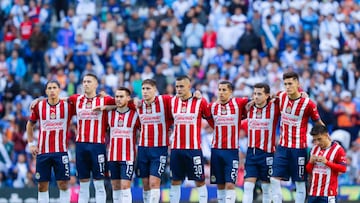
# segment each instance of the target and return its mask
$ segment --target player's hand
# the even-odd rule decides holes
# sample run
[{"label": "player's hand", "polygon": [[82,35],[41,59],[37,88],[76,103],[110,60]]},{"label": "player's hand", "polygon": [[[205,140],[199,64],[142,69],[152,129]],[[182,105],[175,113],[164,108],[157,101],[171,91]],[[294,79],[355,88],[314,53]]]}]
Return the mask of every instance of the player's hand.
[{"label": "player's hand", "polygon": [[142,103],[140,99],[136,97],[134,97],[133,100],[134,104],[136,108],[141,108],[142,104]]},{"label": "player's hand", "polygon": [[310,158],[309,162],[313,164],[316,162],[316,156],[312,156],[314,155],[310,156]]},{"label": "player's hand", "polygon": [[103,109],[102,110],[103,106],[95,106],[95,107],[91,109],[94,111],[102,111]]},{"label": "player's hand", "polygon": [[37,98],[33,100],[30,105],[30,110],[31,110],[42,100],[39,98]]},{"label": "player's hand", "polygon": [[31,153],[35,158],[39,152],[38,147],[36,146],[31,146],[29,148]]},{"label": "player's hand", "polygon": [[247,111],[249,111],[251,107],[255,105],[255,101],[253,100],[251,101],[250,101],[247,103],[245,107]]},{"label": "player's hand", "polygon": [[198,90],[197,89],[194,93],[194,97],[198,99],[201,99],[202,97],[202,95],[200,91]]},{"label": "player's hand", "polygon": [[317,156],[316,159],[317,162],[320,162],[326,164],[327,163],[327,159],[325,157],[321,156]]},{"label": "player's hand", "polygon": [[98,97],[102,97],[101,98],[109,95],[104,91],[100,91],[98,95],[100,96]]},{"label": "player's hand", "polygon": [[301,97],[304,98],[308,98],[310,96],[305,92],[301,92]]}]

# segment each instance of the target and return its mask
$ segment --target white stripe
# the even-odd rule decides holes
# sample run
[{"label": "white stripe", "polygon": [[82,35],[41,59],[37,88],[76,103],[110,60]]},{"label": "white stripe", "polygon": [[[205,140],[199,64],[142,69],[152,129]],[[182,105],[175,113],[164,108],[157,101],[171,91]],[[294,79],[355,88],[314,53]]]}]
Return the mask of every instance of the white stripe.
[{"label": "white stripe", "polygon": [[[134,137],[132,136],[131,135],[130,144],[130,161],[134,161],[134,145],[133,147],[134,139],[133,141]],[[139,116],[135,113],[131,122],[131,128],[135,131],[136,129],[134,128],[136,123],[136,121],[138,117]],[[128,112],[127,114],[129,117],[130,113],[130,112]]]},{"label": "white stripe", "polygon": [[69,112],[68,112],[69,110],[68,109],[69,105],[67,101],[65,102],[64,103],[64,119],[66,123],[66,129],[63,130],[63,138],[62,142],[64,151],[65,151],[69,150],[67,148],[66,141],[67,143],[67,133],[69,122],[68,123],[69,117]]},{"label": "white stripe", "polygon": [[[163,125],[164,123],[163,129],[162,127],[163,132],[162,143],[160,143],[160,146],[166,146],[167,140],[168,138],[167,137],[168,131],[166,123],[166,119],[165,114],[166,113],[164,104],[164,100],[162,96],[157,97],[159,98],[160,109],[161,117],[161,121]],[[159,146],[158,144],[157,146]]]},{"label": "white stripe", "polygon": [[[55,130],[55,152],[59,152],[60,151],[59,147],[60,149],[59,135],[60,137],[60,130],[58,129],[59,130]],[[61,104],[59,104],[61,103],[57,104],[55,108],[56,108],[56,119],[60,119],[60,108]]]},{"label": "white stripe", "polygon": [[[198,130],[196,129],[201,128],[201,122],[199,127],[198,125],[198,120],[197,120],[199,115],[200,105],[202,100],[201,99],[197,99],[195,109],[195,118],[194,133],[193,140],[194,138],[194,145],[193,149],[199,149],[198,145],[202,144],[201,143],[201,135],[198,134]],[[193,102],[193,98],[190,100],[192,100],[191,103]],[[198,137],[200,137],[200,140],[198,140]],[[190,130],[190,126],[189,124],[189,128]],[[189,136],[191,135],[189,134],[188,134]],[[201,149],[201,146],[200,147]]]},{"label": "white stripe", "polygon": [[[222,142],[222,135],[223,137],[222,132],[221,126],[217,126],[218,132],[217,144],[217,148],[221,148]],[[217,105],[218,110],[217,111],[217,115],[215,116],[219,117],[221,115],[221,111],[222,105],[220,104]]]},{"label": "white stripe", "polygon": [[[154,124],[154,135],[153,133],[154,141],[154,146],[158,146],[159,144],[159,126],[161,126],[161,124]],[[152,110],[152,113],[157,113],[156,110],[156,102],[154,101],[151,106]],[[158,97],[159,101],[160,106],[161,104],[160,97]]]},{"label": "white stripe", "polygon": [[[180,126],[178,125],[176,125],[177,129],[177,131],[175,135],[176,135],[175,138],[177,142],[177,144],[176,149],[180,149]],[[181,112],[182,101],[180,99],[176,99],[178,100],[178,106],[175,108],[177,108],[177,112],[176,114],[182,113]]]},{"label": "white stripe", "polygon": [[[296,144],[296,148],[300,148],[301,140],[300,142],[301,132],[300,134],[301,130],[302,120],[300,120],[299,125],[298,127],[297,125],[296,131],[296,135],[298,139],[297,138]],[[299,118],[303,118],[303,116],[305,112],[305,110],[310,100],[307,98],[306,98],[302,106],[301,105],[300,113],[298,117]],[[300,102],[300,98],[297,102],[298,105]]]},{"label": "white stripe", "polygon": [[[84,142],[85,140],[85,122],[86,121],[82,120],[83,125],[81,126],[82,128],[80,134],[81,136],[79,140],[80,142]],[[80,99],[84,98],[84,101],[83,101],[81,109],[85,109],[86,104],[86,100],[87,100],[85,96],[83,95],[82,95],[78,97],[76,107],[77,109],[80,104]],[[78,130],[80,126],[79,122],[80,120],[80,119],[79,115],[78,117],[77,115]],[[77,111],[78,114],[81,111]]]},{"label": "white stripe", "polygon": [[[38,109],[39,118],[40,122],[40,126],[41,126],[43,121],[44,121],[44,117],[43,119],[42,114],[43,116],[42,111],[44,102],[45,102],[45,106],[46,105],[46,101],[41,101],[40,103],[39,101],[39,105],[37,111]],[[41,154],[41,151],[43,147],[43,143],[44,135],[42,129],[41,132],[40,131],[38,140],[39,148],[39,154]]]},{"label": "white stripe", "polygon": [[[50,135],[49,131],[46,131],[45,144],[45,153],[49,153],[49,135],[50,137],[49,133]],[[45,116],[46,116],[45,120],[46,120],[50,119],[48,117],[50,114],[50,108],[49,104],[46,104],[46,112]]]},{"label": "white stripe", "polygon": [[[102,120],[104,111],[101,111],[100,116],[100,118],[99,116],[97,120],[98,122],[98,127],[97,132],[98,130],[97,139],[96,143],[102,143],[102,127],[103,123]],[[95,102],[93,99],[93,109],[96,105],[96,100],[99,99],[100,101],[100,106],[104,106],[105,105],[104,102],[105,99],[103,98],[95,98]]]}]

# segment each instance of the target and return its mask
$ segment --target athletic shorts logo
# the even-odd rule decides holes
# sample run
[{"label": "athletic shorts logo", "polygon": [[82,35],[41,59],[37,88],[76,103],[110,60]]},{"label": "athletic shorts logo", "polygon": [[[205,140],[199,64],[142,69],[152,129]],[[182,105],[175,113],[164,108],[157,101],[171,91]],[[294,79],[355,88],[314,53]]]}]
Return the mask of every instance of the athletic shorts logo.
[{"label": "athletic shorts logo", "polygon": [[336,198],[333,196],[328,196],[328,203],[336,203]]},{"label": "athletic shorts logo", "polygon": [[108,176],[111,177],[111,171],[109,169],[108,174]]},{"label": "athletic shorts logo", "polygon": [[64,164],[68,164],[69,163],[69,159],[67,155],[63,155],[65,156],[62,156],[62,163]]},{"label": "athletic shorts logo", "polygon": [[201,157],[199,156],[195,156],[194,158],[193,156],[193,161],[194,165],[197,165],[201,164]]},{"label": "athletic shorts logo", "polygon": [[213,174],[211,177],[211,182],[216,182],[216,178]]},{"label": "athletic shorts logo", "polygon": [[98,157],[98,163],[104,163],[105,162],[105,158],[104,154],[99,154]]},{"label": "athletic shorts logo", "polygon": [[233,166],[233,168],[236,169],[240,168],[239,167],[239,161],[235,160],[233,160],[233,164],[232,162]]},{"label": "athletic shorts logo", "polygon": [[35,174],[35,177],[38,181],[40,178],[40,173],[38,172]]},{"label": "athletic shorts logo", "polygon": [[305,157],[298,157],[298,165],[305,165]]},{"label": "athletic shorts logo", "polygon": [[273,157],[267,157],[266,160],[266,165],[269,166],[273,165]]},{"label": "athletic shorts logo", "polygon": [[165,164],[166,162],[166,156],[160,156],[160,163],[161,163]]}]

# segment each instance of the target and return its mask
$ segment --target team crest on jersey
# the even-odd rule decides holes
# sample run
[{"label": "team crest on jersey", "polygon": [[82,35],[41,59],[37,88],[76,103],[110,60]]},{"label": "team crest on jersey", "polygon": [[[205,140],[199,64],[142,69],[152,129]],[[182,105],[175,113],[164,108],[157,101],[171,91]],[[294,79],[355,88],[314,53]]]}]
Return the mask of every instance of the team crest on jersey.
[{"label": "team crest on jersey", "polygon": [[86,103],[86,108],[91,108],[92,106],[92,101],[91,103],[90,101]]},{"label": "team crest on jersey", "polygon": [[118,127],[122,127],[124,123],[123,120],[118,120]]},{"label": "team crest on jersey", "polygon": [[291,107],[289,105],[286,109],[286,113],[291,113]]},{"label": "team crest on jersey", "polygon": [[146,113],[150,114],[151,112],[152,114],[152,110],[151,106],[147,107],[146,108]]},{"label": "team crest on jersey", "polygon": [[55,119],[56,117],[56,116],[55,112],[51,112],[50,117],[51,119]]},{"label": "team crest on jersey", "polygon": [[181,113],[185,113],[187,109],[184,105],[181,109]]},{"label": "team crest on jersey", "polygon": [[222,115],[226,115],[227,113],[226,107],[225,106],[221,106],[221,113]]},{"label": "team crest on jersey", "polygon": [[35,174],[35,177],[38,181],[40,178],[40,173],[38,172]]},{"label": "team crest on jersey", "polygon": [[257,112],[256,113],[256,118],[261,118],[262,117],[262,113],[259,111]]}]

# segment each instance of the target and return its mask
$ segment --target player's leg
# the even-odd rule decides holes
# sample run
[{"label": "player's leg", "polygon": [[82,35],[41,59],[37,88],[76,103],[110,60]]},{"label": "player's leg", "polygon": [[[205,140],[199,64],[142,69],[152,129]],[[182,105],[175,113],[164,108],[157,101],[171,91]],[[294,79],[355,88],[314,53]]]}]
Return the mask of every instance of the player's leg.
[{"label": "player's leg", "polygon": [[262,151],[262,154],[260,162],[260,167],[261,165],[260,171],[260,175],[259,177],[262,182],[261,186],[262,190],[262,202],[265,203],[269,203],[271,202],[270,189],[270,178],[273,172],[273,153],[267,153]]},{"label": "player's leg", "polygon": [[292,171],[291,175],[292,181],[296,182],[295,183],[296,189],[295,199],[295,203],[304,203],[306,198],[306,185],[305,183],[306,179],[305,166],[307,158],[307,153],[306,149],[291,149],[291,171]]},{"label": "player's leg", "polygon": [[58,187],[60,191],[60,202],[70,202],[70,192],[68,189],[68,183],[70,179],[70,170],[68,154],[66,153],[59,153],[54,159],[55,163],[54,167],[54,171],[57,182]]},{"label": "player's leg", "polygon": [[106,145],[104,144],[99,144],[95,143],[97,144],[89,144],[89,149],[91,154],[92,166],[92,175],[94,179],[95,195],[96,202],[106,202],[106,192],[104,182],[105,175],[107,171],[106,150]]},{"label": "player's leg", "polygon": [[81,203],[88,203],[89,201],[90,195],[89,191],[90,183],[90,177],[91,163],[92,163],[90,155],[87,150],[86,147],[87,143],[76,143],[76,149],[75,147],[76,157],[76,164],[77,172],[80,184],[79,195],[78,202]]},{"label": "player's leg", "polygon": [[131,182],[134,171],[134,166],[133,162],[126,162],[122,161],[124,162],[120,162],[120,176],[121,182],[120,197],[120,202],[126,202],[124,203],[130,202],[128,203],[132,202],[132,196],[130,186],[131,188]]},{"label": "player's leg", "polygon": [[199,194],[199,203],[207,203],[208,201],[208,193],[207,188],[205,182],[204,163],[203,160],[204,160],[203,155],[201,150],[187,150],[186,152],[187,156],[186,171],[189,180],[194,180]]},{"label": "player's leg", "polygon": [[173,150],[175,149],[171,150],[170,159],[170,164],[171,178],[170,199],[170,203],[178,203],[180,202],[181,192],[181,186],[182,182],[185,178],[186,172],[185,170],[186,162],[184,161],[185,157],[184,150]]},{"label": "player's leg", "polygon": [[271,188],[272,192],[273,202],[276,203],[282,202],[281,180],[288,180],[290,176],[289,166],[290,162],[289,161],[289,157],[287,156],[287,152],[288,148],[278,146],[274,155],[273,169],[273,173],[271,178],[270,179]]},{"label": "player's leg", "polygon": [[225,184],[224,167],[224,163],[223,163],[218,150],[212,148],[211,151],[211,157],[210,164],[211,162],[210,169],[210,180],[211,184],[217,184],[217,197],[218,203],[224,203],[225,201]]},{"label": "player's leg", "polygon": [[112,187],[112,191],[113,203],[117,203],[120,202],[120,198],[121,196],[120,191],[121,187],[120,176],[120,166],[119,162],[111,161],[107,163],[109,164],[108,165],[110,174],[110,176]]},{"label": "player's leg", "polygon": [[168,147],[157,147],[155,148],[151,148],[150,156],[151,156],[149,183],[150,191],[150,197],[149,202],[152,203],[158,203],[160,200],[160,191],[161,177],[165,171],[167,159],[168,151]]},{"label": "player's leg", "polygon": [[143,189],[143,194],[142,192],[143,198],[143,202],[145,203],[149,203],[150,189],[149,181],[150,169],[150,161],[148,155],[149,152],[148,147],[144,147],[140,146],[139,145],[138,150],[136,162],[136,173],[137,177],[142,179]]},{"label": "player's leg", "polygon": [[49,201],[49,195],[48,188],[49,182],[51,178],[51,170],[52,166],[49,155],[47,154],[41,154],[36,156],[36,171],[35,178],[37,179],[38,183],[38,202],[41,203],[48,203]]},{"label": "player's leg", "polygon": [[224,161],[223,161],[225,166],[224,170],[225,178],[225,203],[235,203],[236,199],[235,185],[237,178],[239,163],[239,154],[237,149],[233,149],[235,150],[223,150],[222,155],[221,155]]},{"label": "player's leg", "polygon": [[260,172],[258,166],[256,156],[258,156],[254,148],[248,148],[246,157],[245,166],[244,182],[244,186],[243,203],[252,203],[253,201],[253,197],[255,185],[257,178],[260,177]]}]

